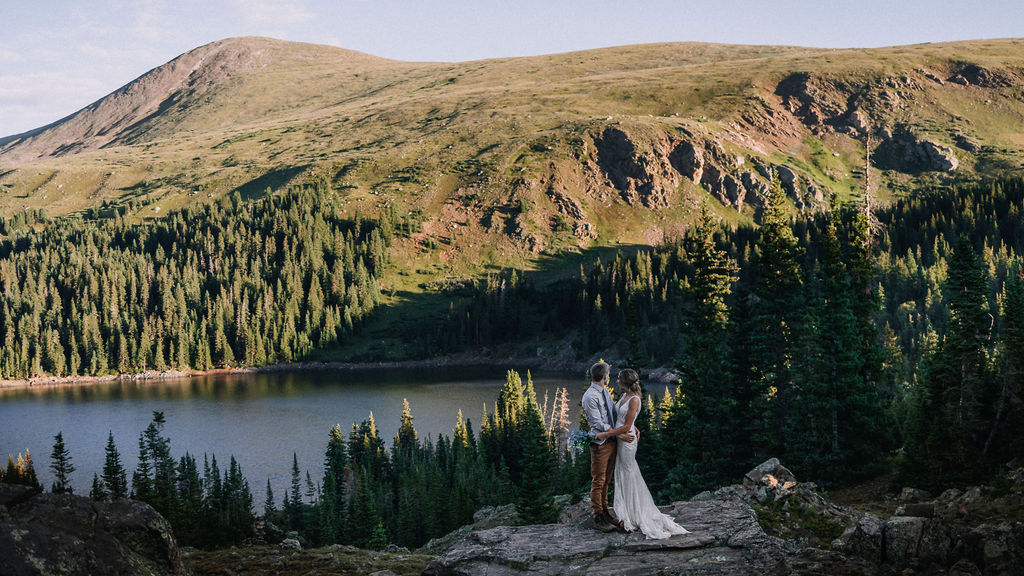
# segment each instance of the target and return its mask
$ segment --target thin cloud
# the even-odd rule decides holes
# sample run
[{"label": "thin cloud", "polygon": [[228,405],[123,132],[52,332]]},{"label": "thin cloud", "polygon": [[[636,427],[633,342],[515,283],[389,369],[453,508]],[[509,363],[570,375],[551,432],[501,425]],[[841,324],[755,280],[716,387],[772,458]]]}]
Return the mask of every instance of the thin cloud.
[{"label": "thin cloud", "polygon": [[6,49],[0,48],[0,63],[11,64],[21,63],[25,61],[24,56],[16,52]]}]

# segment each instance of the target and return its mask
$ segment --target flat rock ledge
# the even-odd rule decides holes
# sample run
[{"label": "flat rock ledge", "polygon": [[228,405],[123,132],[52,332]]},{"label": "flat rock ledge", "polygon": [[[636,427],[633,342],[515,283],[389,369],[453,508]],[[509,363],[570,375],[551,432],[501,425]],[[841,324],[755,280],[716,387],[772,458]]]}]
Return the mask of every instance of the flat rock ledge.
[{"label": "flat rock ledge", "polygon": [[561,575],[618,576],[672,574],[703,575],[740,575],[773,573],[785,568],[787,553],[792,553],[787,542],[766,534],[758,524],[755,512],[745,503],[714,500],[701,502],[677,502],[660,509],[691,532],[662,540],[647,540],[642,534],[602,533],[595,529],[588,514],[569,515],[565,523],[523,526],[504,526],[469,532],[450,545],[423,573],[430,576],[471,575],[504,576]]}]

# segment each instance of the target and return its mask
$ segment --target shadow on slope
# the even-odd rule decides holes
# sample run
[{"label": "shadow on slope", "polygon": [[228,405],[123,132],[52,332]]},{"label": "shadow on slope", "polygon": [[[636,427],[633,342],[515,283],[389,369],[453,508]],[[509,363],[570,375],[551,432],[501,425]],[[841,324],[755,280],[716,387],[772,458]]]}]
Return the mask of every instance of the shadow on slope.
[{"label": "shadow on slope", "polygon": [[[493,265],[487,265],[474,276],[436,278],[425,277],[420,291],[399,290],[386,294],[386,298],[350,336],[339,344],[315,350],[301,361],[371,362],[434,359],[453,354],[477,358],[483,361],[512,354],[533,356],[544,341],[562,339],[578,326],[564,326],[563,332],[546,334],[502,345],[500,351],[468,344],[460,345],[454,350],[440,350],[436,344],[437,333],[446,329],[448,315],[459,310],[472,299],[473,288],[491,275],[507,270]],[[538,257],[532,270],[516,270],[516,274],[525,275],[538,289],[553,288],[559,284],[568,284],[579,278],[581,268],[588,273],[599,259],[603,264],[613,260],[619,251],[627,258],[648,245],[601,246],[560,254],[546,254]]]}]

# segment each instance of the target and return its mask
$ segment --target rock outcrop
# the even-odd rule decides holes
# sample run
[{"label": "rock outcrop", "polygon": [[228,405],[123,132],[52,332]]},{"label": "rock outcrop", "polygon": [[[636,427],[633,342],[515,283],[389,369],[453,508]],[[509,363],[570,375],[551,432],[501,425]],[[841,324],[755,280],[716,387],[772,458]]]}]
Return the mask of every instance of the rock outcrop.
[{"label": "rock outcrop", "polygon": [[609,127],[593,140],[597,150],[597,163],[612,185],[629,205],[651,208],[668,206],[667,190],[674,189],[678,182],[666,181],[665,175],[667,171],[657,165],[664,159],[657,155],[648,155],[640,153],[635,144],[627,133],[617,128]]},{"label": "rock outcrop", "polygon": [[[735,575],[771,573],[785,565],[786,547],[784,542],[767,535],[758,524],[756,515],[750,507],[738,502],[709,501],[705,502],[677,502],[661,509],[691,532],[663,540],[647,540],[640,534],[602,533],[594,529],[588,513],[567,515],[565,523],[527,526],[504,526],[469,532],[449,546],[423,573],[430,575],[493,575],[548,574],[629,575],[673,574],[677,573]],[[585,511],[589,509],[589,503],[584,501],[575,506]]]},{"label": "rock outcrop", "polygon": [[[779,174],[784,190],[800,210],[817,209],[824,206],[824,195],[814,182],[783,165],[775,165],[762,158],[729,152],[720,140],[708,134],[681,129],[677,135],[662,134],[654,138],[629,134],[625,128],[609,126],[593,137],[596,153],[596,164],[590,164],[591,169],[603,176],[603,183],[613,189],[630,205],[651,208],[666,208],[675,200],[673,193],[685,180],[700,186],[724,205],[743,211],[746,206],[755,211],[764,206],[773,172]],[[562,213],[582,221],[582,210],[571,206],[549,190],[549,195]]]},{"label": "rock outcrop", "polygon": [[918,137],[908,132],[903,132],[885,140],[879,144],[874,155],[875,162],[880,168],[897,170],[903,172],[917,172],[928,171],[951,172],[956,171],[959,166],[959,161],[952,148],[928,139]]},{"label": "rock outcrop", "polygon": [[[972,523],[969,518],[979,510],[1003,509],[1020,511],[1024,481],[1024,469],[1008,475],[1018,485],[1006,496],[984,497],[979,486],[967,490],[949,489],[935,499],[923,491],[905,488],[899,497],[899,503],[894,516],[885,518],[869,513],[860,513],[831,545],[832,550],[867,560],[873,564],[895,571],[910,569],[935,570],[950,567],[950,574],[1016,575],[1024,562],[1024,522],[1005,519]],[[1023,481],[1016,482],[1018,474]]]},{"label": "rock outcrop", "polygon": [[185,573],[177,544],[169,523],[148,504],[130,500],[111,502],[96,502],[83,497],[67,494],[41,494],[22,486],[0,484],[0,573],[14,575],[44,574],[81,575],[116,575],[131,574],[176,575]]},{"label": "rock outcrop", "polygon": [[[925,492],[908,489],[900,495],[898,513],[890,518],[835,505],[818,493],[814,484],[801,482],[774,457],[746,473],[741,483],[698,494],[689,502],[676,502],[660,509],[692,532],[664,540],[645,540],[641,534],[602,534],[592,527],[587,499],[572,506],[562,497],[563,511],[558,524],[511,527],[516,518],[513,506],[481,510],[474,523],[429,544],[424,550],[439,555],[423,574],[439,576],[481,574],[504,576],[562,574],[568,575],[695,574],[705,575],[772,574],[859,576],[910,573],[1012,575],[1024,564],[1024,523],[1017,521],[984,522],[970,527],[948,519],[981,502],[1002,502],[983,497],[981,489],[950,490],[934,500]],[[1018,508],[1022,490],[1015,488],[1002,505]],[[1024,469],[1018,475],[1024,485]]]}]

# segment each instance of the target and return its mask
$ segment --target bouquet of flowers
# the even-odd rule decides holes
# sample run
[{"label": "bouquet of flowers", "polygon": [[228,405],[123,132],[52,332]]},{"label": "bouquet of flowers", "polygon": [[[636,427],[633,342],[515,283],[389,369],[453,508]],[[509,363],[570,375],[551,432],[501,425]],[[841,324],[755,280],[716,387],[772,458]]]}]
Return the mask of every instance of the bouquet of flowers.
[{"label": "bouquet of flowers", "polygon": [[593,442],[596,437],[588,431],[578,429],[571,433],[568,440],[573,452],[577,453],[581,452]]}]

